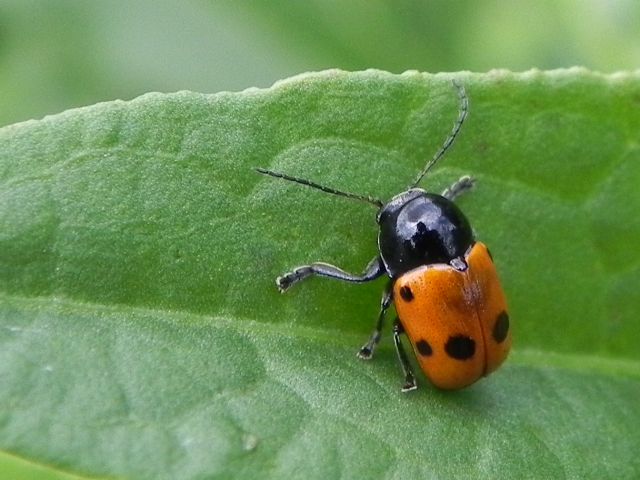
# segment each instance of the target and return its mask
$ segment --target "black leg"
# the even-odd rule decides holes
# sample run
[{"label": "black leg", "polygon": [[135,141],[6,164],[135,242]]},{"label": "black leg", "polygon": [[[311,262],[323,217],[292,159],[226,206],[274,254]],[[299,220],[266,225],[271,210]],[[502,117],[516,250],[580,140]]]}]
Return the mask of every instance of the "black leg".
[{"label": "black leg", "polygon": [[459,196],[464,193],[468,191],[473,187],[475,183],[475,179],[469,176],[465,175],[460,178],[449,187],[443,191],[442,196],[452,201]]},{"label": "black leg", "polygon": [[399,361],[405,378],[404,384],[401,388],[402,392],[408,392],[416,389],[417,387],[415,379],[410,364],[403,346],[400,339],[400,334],[404,332],[403,328],[397,317],[394,322],[393,331],[394,342]]},{"label": "black leg", "polygon": [[352,274],[332,265],[320,262],[298,267],[292,271],[284,274],[276,279],[276,283],[280,291],[283,293],[295,284],[311,276],[316,275],[332,278],[348,282],[361,283],[371,281],[383,275],[386,271],[380,257],[378,256],[371,260],[361,275]]},{"label": "black leg", "polygon": [[380,311],[375,328],[368,341],[364,346],[362,346],[357,355],[360,359],[368,360],[372,358],[376,347],[380,340],[381,336],[381,332],[386,312],[388,309],[392,301],[392,282],[390,281],[385,288],[381,300]]}]

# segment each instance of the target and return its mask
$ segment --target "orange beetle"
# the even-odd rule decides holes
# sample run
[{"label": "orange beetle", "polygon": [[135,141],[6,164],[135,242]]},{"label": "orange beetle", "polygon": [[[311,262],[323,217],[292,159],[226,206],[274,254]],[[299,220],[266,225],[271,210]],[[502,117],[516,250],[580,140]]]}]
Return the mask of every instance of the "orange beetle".
[{"label": "orange beetle", "polygon": [[298,267],[276,279],[277,286],[283,292],[298,282],[315,275],[356,283],[368,282],[386,274],[390,279],[383,294],[377,324],[369,340],[357,353],[361,359],[370,359],[380,339],[383,322],[389,306],[394,303],[397,315],[393,328],[394,343],[404,376],[402,392],[416,389],[415,377],[400,339],[402,332],[408,336],[421,369],[436,387],[444,389],[458,389],[469,385],[498,368],[507,357],[511,344],[509,317],[505,297],[490,252],[483,243],[476,241],[468,220],[452,200],[474,186],[474,179],[465,175],[439,195],[415,187],[451,146],[467,116],[468,99],[462,86],[454,82],[461,102],[460,112],[451,132],[440,149],[427,164],[410,187],[386,203],[371,197],[336,190],[310,181],[263,169],[256,169],[260,173],[306,185],[329,193],[372,203],[379,208],[376,220],[379,226],[378,242],[379,252],[361,275],[352,274],[332,265],[320,262]]},{"label": "orange beetle", "polygon": [[404,330],[411,341],[421,368],[434,385],[443,389],[458,389],[468,385],[498,368],[507,356],[511,343],[506,300],[500,285],[496,270],[486,245],[476,241],[464,257],[465,270],[460,270],[449,265],[433,264],[416,268],[400,276],[394,284],[393,291],[394,304]]}]

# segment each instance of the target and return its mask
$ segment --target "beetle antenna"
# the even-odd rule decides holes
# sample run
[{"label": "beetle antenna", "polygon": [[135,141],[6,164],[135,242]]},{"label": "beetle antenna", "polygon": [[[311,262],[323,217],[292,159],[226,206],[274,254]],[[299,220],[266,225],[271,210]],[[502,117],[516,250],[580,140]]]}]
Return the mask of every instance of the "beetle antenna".
[{"label": "beetle antenna", "polygon": [[413,188],[417,186],[430,169],[435,165],[452,145],[460,130],[467,116],[469,103],[464,87],[453,78],[451,81],[453,85],[457,90],[460,103],[460,108],[458,117],[454,124],[451,132],[441,147],[427,164],[410,187],[408,188]]},{"label": "beetle antenna", "polygon": [[375,205],[379,208],[383,208],[383,202],[370,196],[360,195],[341,191],[328,187],[324,186],[308,180],[261,168],[254,169],[259,173],[273,177],[290,181],[314,188],[322,191],[328,193],[367,202]]}]

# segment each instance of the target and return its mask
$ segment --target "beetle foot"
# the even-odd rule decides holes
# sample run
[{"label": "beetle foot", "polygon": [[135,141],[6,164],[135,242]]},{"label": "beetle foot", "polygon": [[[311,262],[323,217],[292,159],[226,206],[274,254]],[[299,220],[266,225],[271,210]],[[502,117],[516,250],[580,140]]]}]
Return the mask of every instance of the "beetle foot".
[{"label": "beetle foot", "polygon": [[370,360],[373,356],[373,349],[367,344],[360,348],[360,349],[357,353],[357,357],[363,360]]},{"label": "beetle foot", "polygon": [[293,277],[292,273],[288,273],[277,277],[275,282],[278,289],[279,289],[280,293],[284,293],[290,288],[293,283]]},{"label": "beetle foot", "polygon": [[415,381],[415,377],[407,375],[405,379],[405,383],[400,390],[404,393],[406,393],[417,389],[417,385]]}]

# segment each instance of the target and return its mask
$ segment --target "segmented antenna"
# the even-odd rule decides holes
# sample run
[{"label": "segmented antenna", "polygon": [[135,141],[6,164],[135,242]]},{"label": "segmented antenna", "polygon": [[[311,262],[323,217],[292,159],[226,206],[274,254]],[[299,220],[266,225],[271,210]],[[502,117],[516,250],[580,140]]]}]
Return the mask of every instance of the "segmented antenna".
[{"label": "segmented antenna", "polygon": [[344,192],[318,184],[308,180],[261,168],[254,169],[259,173],[273,177],[290,181],[314,188],[322,191],[328,193],[349,198],[367,202],[377,206],[378,208],[382,208],[383,202],[373,197]]},{"label": "segmented antenna", "polygon": [[461,128],[465,120],[468,113],[468,99],[464,87],[455,80],[452,79],[452,83],[457,90],[460,102],[460,109],[458,117],[454,124],[451,132],[441,147],[420,173],[414,182],[409,188],[413,188],[417,186],[430,169],[436,164],[453,143]]}]

